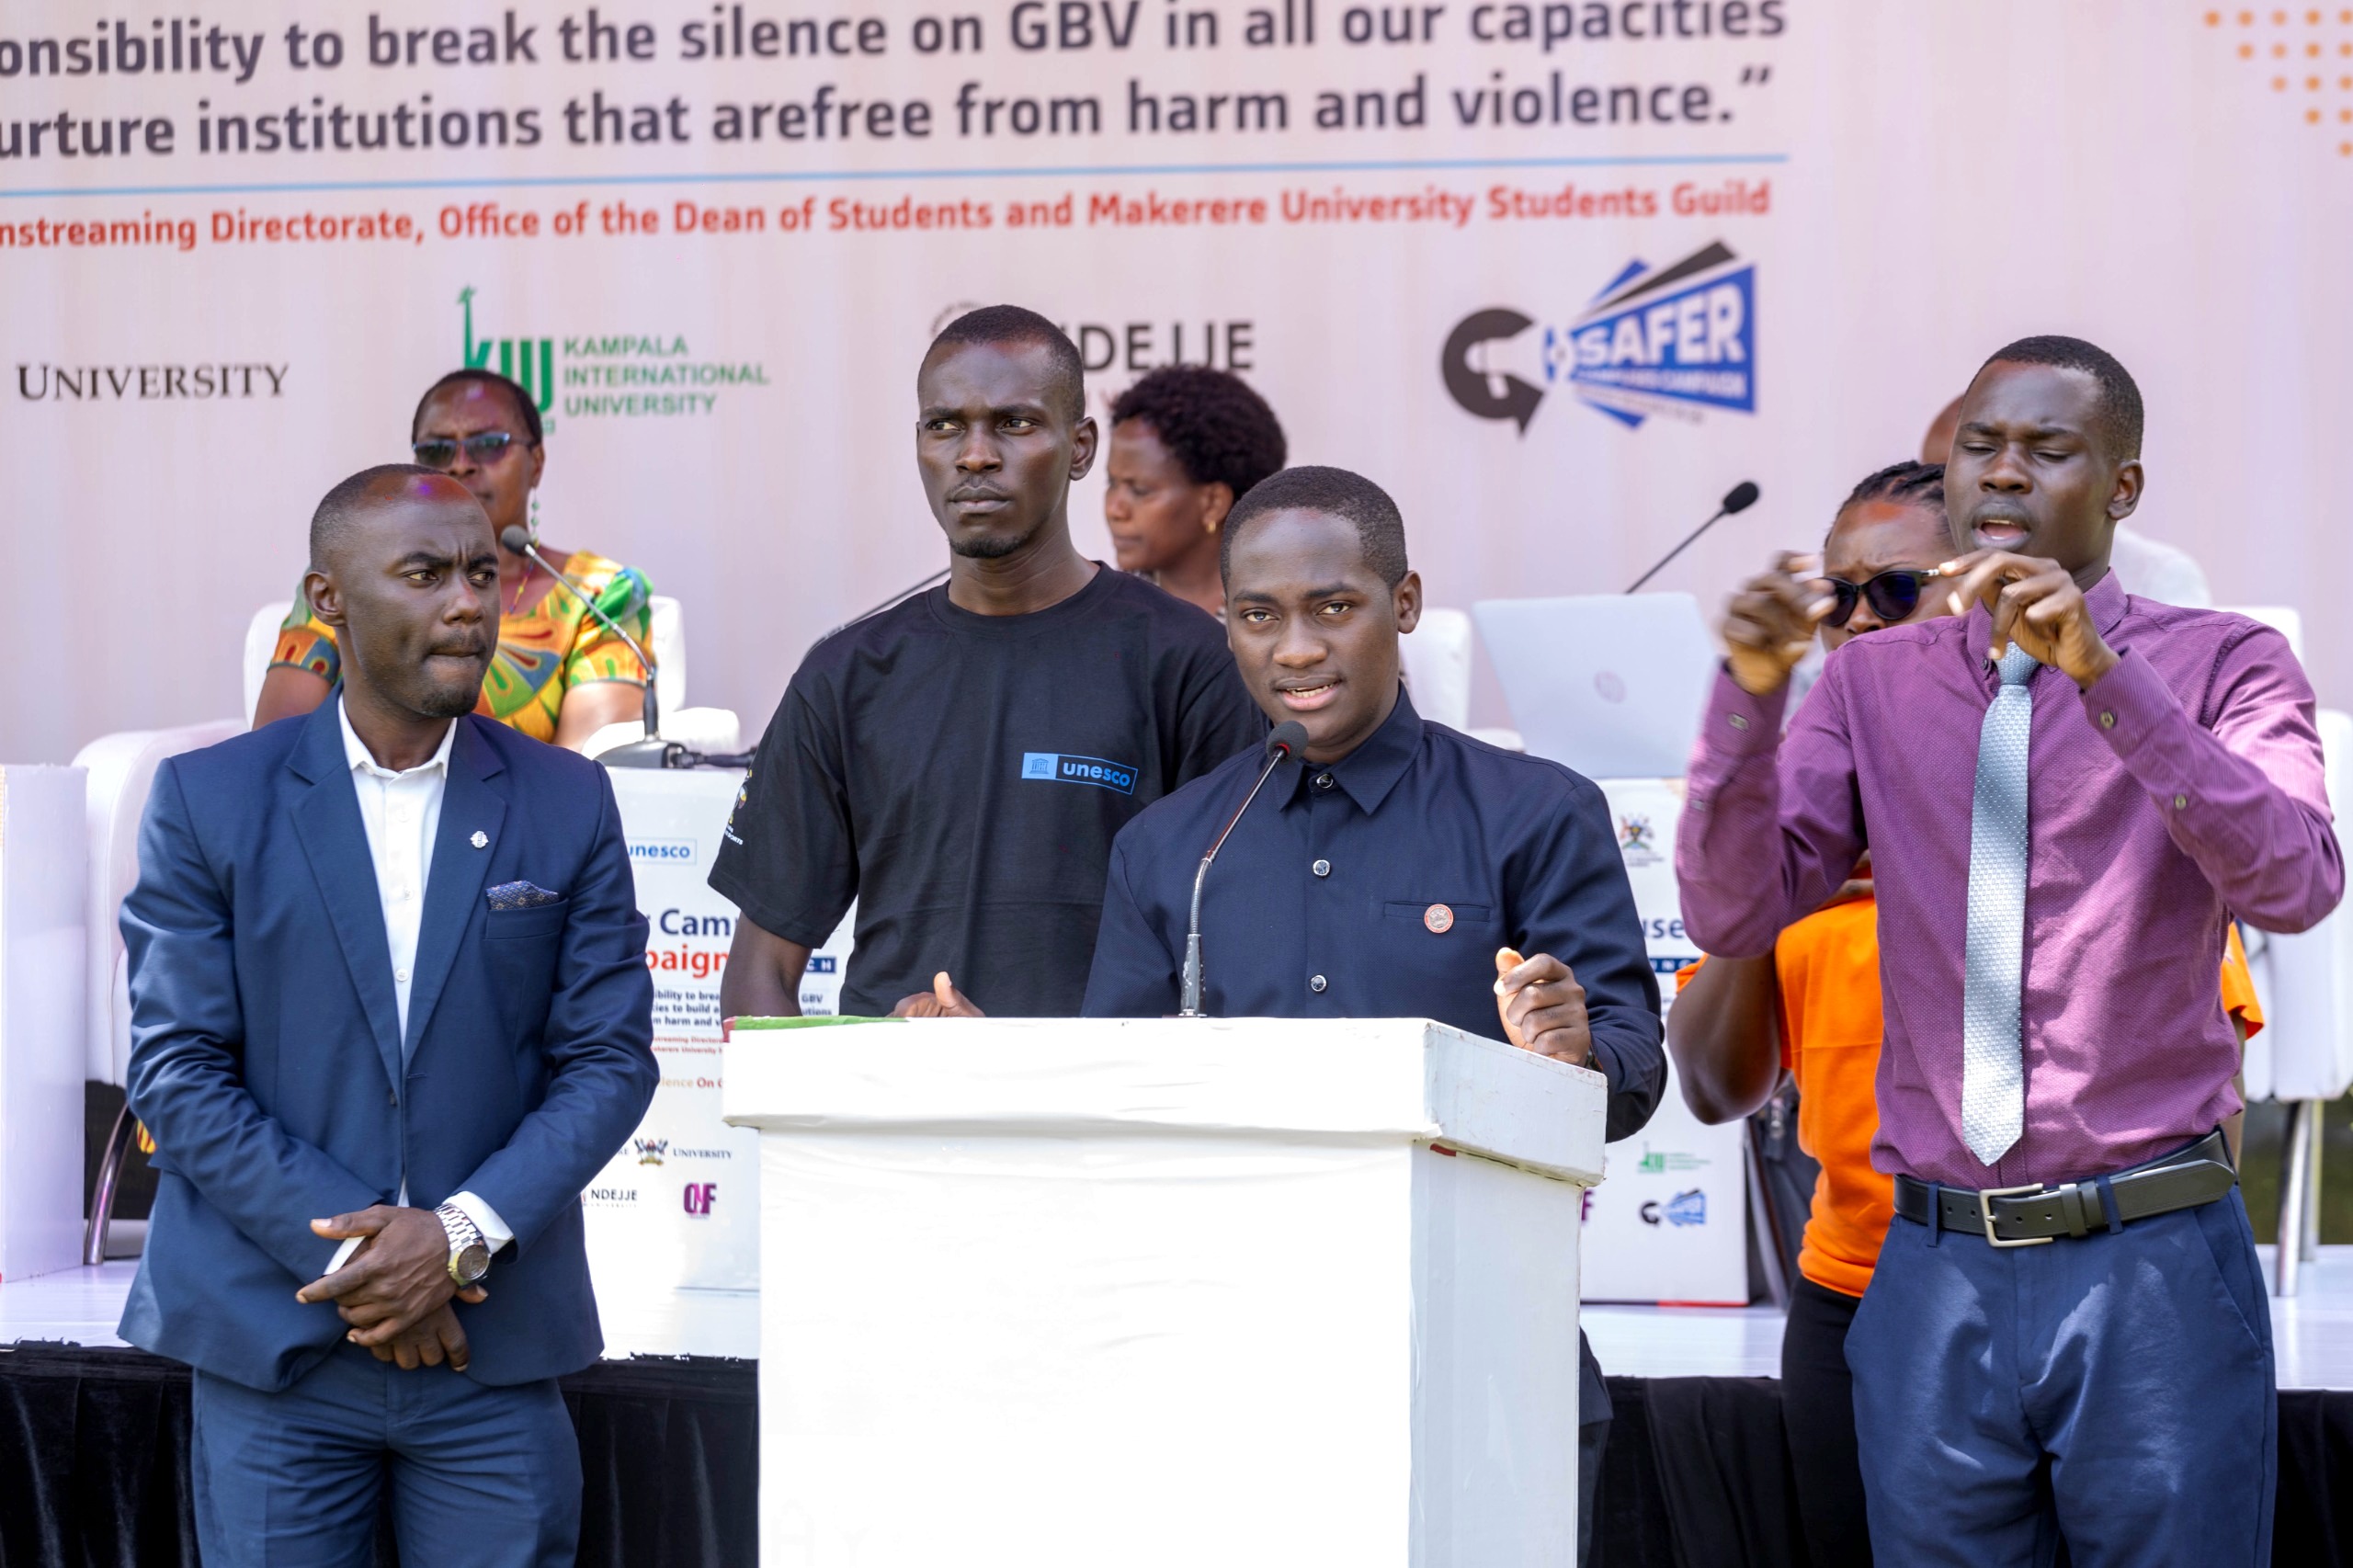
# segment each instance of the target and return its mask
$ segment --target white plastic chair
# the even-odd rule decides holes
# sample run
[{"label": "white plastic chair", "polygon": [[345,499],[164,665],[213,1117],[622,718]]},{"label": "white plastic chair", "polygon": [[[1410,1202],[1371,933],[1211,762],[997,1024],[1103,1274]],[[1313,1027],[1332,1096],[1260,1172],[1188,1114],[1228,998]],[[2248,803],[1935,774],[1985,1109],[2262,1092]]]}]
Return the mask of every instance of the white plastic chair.
[{"label": "white plastic chair", "polygon": [[[166,730],[117,733],[93,742],[79,752],[74,765],[87,769],[85,805],[88,832],[87,936],[85,949],[87,1077],[120,1087],[126,1084],[131,1040],[126,949],[119,932],[119,907],[138,879],[138,835],[156,767],[166,757],[218,743],[244,731],[247,724],[231,719]],[[135,1122],[127,1107],[119,1114],[102,1156],[85,1233],[84,1262],[102,1263],[116,1187]]]},{"label": "white plastic chair", "polygon": [[1517,730],[1490,728],[1473,729],[1469,724],[1472,680],[1474,636],[1472,619],[1467,611],[1456,608],[1427,607],[1415,631],[1400,641],[1405,680],[1419,715],[1507,750],[1525,750],[1523,740]]}]

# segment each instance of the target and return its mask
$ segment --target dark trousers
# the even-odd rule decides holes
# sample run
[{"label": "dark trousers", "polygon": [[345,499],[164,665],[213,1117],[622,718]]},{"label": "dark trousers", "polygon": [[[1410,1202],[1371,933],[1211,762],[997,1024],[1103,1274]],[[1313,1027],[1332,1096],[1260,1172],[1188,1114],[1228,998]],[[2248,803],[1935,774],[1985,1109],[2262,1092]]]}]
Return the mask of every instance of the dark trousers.
[{"label": "dark trousers", "polygon": [[1862,1476],[1858,1457],[1852,1378],[1847,1360],[1847,1337],[1860,1301],[1801,1277],[1796,1280],[1781,1346],[1781,1387],[1784,1430],[1801,1523],[1812,1568],[1868,1568],[1872,1562]]},{"label": "dark trousers", "polygon": [[199,1371],[194,1378],[192,1478],[199,1550],[206,1568],[366,1568],[371,1563],[381,1494],[388,1484],[402,1562],[444,1568],[570,1568],[575,1558],[582,1483],[576,1434],[555,1381],[492,1388],[442,1367],[404,1370],[347,1343],[286,1391],[268,1394]]},{"label": "dark trousers", "polygon": [[2076,1568],[2257,1568],[2269,1563],[2277,1467],[2276,1392],[2268,1301],[2245,1208],[2236,1190],[2211,1204],[2133,1221],[2120,1232],[1998,1250],[1980,1237],[1895,1219],[1846,1342],[1872,1542],[1891,1562],[1964,1568],[2052,1562],[2062,1538]]}]

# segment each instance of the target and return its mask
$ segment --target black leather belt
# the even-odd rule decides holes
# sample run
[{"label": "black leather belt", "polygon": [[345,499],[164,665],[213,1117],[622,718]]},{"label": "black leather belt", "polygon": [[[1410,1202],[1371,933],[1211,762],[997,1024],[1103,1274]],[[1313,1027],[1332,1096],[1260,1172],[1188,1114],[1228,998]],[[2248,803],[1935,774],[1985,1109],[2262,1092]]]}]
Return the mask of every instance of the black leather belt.
[{"label": "black leather belt", "polygon": [[2219,1129],[2183,1150],[2113,1176],[2079,1182],[1981,1190],[1942,1187],[1900,1174],[1894,1177],[1894,1210],[1915,1223],[1929,1224],[1932,1207],[1943,1230],[1973,1233],[1996,1247],[2040,1244],[2058,1239],[2121,1229],[2126,1222],[2214,1201],[2228,1194],[2238,1179]]}]

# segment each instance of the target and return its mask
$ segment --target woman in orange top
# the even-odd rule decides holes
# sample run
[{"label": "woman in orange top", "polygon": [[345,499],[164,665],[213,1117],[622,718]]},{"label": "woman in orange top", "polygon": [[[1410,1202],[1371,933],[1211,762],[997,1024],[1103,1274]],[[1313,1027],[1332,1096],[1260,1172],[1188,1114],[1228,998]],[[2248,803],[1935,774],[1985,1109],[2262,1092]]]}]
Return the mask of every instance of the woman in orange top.
[{"label": "woman in orange top", "polygon": [[[1798,1083],[1798,1143],[1822,1165],[1803,1236],[1782,1346],[1782,1393],[1786,1437],[1810,1561],[1820,1568],[1870,1562],[1845,1339],[1892,1219],[1892,1181],[1869,1163],[1877,1125],[1875,1083],[1883,1028],[1875,907],[1866,864],[1836,899],[1782,932],[1770,957],[1706,960],[1683,971],[1666,1025],[1669,1047],[1687,1101],[1703,1122],[1719,1123],[1754,1113],[1770,1096],[1786,1068]],[[1864,479],[1842,507],[1824,543],[1823,567],[1837,597],[1820,634],[1827,648],[1884,626],[1949,613],[1921,575],[1950,554],[1939,466],[1904,462]],[[2221,1001],[2247,1036],[2262,1024],[2234,928],[2222,972]]]}]

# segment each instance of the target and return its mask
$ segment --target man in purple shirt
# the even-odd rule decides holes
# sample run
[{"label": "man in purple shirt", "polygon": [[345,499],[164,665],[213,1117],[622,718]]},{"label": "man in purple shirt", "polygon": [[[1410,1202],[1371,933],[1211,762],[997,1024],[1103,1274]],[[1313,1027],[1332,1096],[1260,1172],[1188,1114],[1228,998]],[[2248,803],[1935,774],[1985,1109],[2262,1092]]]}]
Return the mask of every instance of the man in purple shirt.
[{"label": "man in purple shirt", "polygon": [[1705,951],[1754,955],[1838,887],[1866,847],[1875,863],[1886,1015],[1874,1165],[1895,1176],[1897,1217],[1847,1342],[1872,1539],[1889,1561],[1962,1564],[2041,1561],[2063,1535],[2076,1564],[2268,1562],[2277,1428],[2268,1310],[2248,1223],[2216,1125],[2236,1107],[2237,1043],[2212,984],[2229,914],[2270,931],[2304,930],[2333,909],[2344,888],[2307,682],[2281,636],[2246,618],[2130,598],[2108,572],[2110,535],[2141,495],[2141,398],[2127,371],[2091,344],[2043,336],[2010,345],[1987,362],[1968,392],[1947,475],[1948,518],[1961,556],[1940,569],[1964,615],[1885,630],[1839,649],[1782,738],[1787,678],[1832,599],[1789,555],[1734,598],[1725,631],[1730,652],[1696,744],[1677,858],[1687,928]]}]

